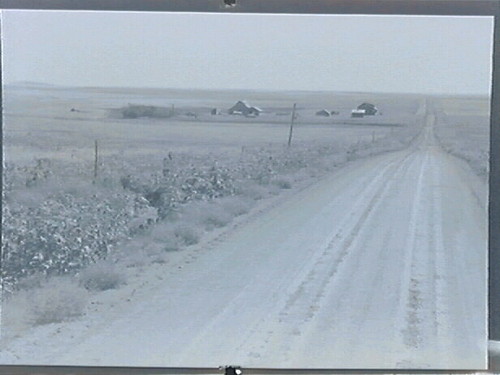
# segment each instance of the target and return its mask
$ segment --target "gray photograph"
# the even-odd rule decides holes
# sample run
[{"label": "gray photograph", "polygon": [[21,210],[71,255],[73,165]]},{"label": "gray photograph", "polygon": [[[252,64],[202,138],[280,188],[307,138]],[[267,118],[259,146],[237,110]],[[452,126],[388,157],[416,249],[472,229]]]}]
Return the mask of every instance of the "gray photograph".
[{"label": "gray photograph", "polygon": [[493,17],[295,15],[34,11],[1,11],[3,118],[2,232],[0,364],[113,366],[212,367],[227,365],[264,368],[485,369],[487,360],[487,289],[489,130]]}]

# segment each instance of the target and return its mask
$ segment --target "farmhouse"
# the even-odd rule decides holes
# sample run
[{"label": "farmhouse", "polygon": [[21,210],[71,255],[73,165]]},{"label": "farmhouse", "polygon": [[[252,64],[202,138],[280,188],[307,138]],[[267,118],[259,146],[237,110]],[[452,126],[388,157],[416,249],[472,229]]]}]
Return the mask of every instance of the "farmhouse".
[{"label": "farmhouse", "polygon": [[365,116],[366,112],[364,109],[355,109],[351,111],[351,117],[354,118],[363,118]]},{"label": "farmhouse", "polygon": [[245,101],[238,101],[235,105],[228,110],[228,113],[232,115],[256,116],[257,116],[263,111],[259,107],[251,106]]},{"label": "farmhouse", "polygon": [[359,110],[364,110],[365,112],[364,116],[365,115],[375,115],[378,111],[378,109],[373,104],[365,102],[366,103],[363,103],[356,108]]},{"label": "farmhouse", "polygon": [[330,111],[326,110],[327,109],[323,109],[321,110],[316,112],[317,117],[318,116],[329,117],[330,115]]}]

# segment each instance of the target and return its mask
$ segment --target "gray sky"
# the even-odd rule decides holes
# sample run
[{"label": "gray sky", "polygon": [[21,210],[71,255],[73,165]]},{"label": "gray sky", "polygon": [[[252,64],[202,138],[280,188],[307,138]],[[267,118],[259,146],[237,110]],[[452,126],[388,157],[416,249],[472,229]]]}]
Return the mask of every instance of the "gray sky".
[{"label": "gray sky", "polygon": [[2,11],[2,30],[4,82],[29,81],[75,86],[170,87],[176,88],[309,90],[487,94],[490,88],[493,19],[488,17],[333,16],[327,15],[268,15],[173,13]]}]

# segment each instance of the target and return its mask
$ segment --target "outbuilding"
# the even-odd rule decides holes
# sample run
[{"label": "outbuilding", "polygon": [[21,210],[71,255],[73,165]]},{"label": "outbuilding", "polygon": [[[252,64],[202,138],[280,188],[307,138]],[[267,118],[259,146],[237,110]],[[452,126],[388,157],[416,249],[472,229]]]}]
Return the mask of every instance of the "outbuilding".
[{"label": "outbuilding", "polygon": [[245,101],[238,101],[235,105],[228,110],[228,113],[232,115],[256,116],[257,116],[263,111],[259,107],[251,106]]},{"label": "outbuilding", "polygon": [[365,102],[363,103],[356,108],[359,110],[364,110],[365,112],[364,116],[365,115],[373,115],[377,114],[378,110],[375,105]]},{"label": "outbuilding", "polygon": [[366,111],[363,109],[355,109],[351,111],[351,117],[354,118],[362,118],[366,115]]},{"label": "outbuilding", "polygon": [[317,116],[330,117],[330,111],[326,110],[327,109],[323,109],[321,110],[316,112],[316,114]]}]

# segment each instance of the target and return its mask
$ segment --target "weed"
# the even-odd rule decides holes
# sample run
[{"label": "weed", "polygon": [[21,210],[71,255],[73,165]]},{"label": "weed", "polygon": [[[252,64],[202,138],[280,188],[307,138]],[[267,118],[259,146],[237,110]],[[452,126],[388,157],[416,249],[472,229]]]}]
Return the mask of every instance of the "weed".
[{"label": "weed", "polygon": [[89,291],[102,291],[111,289],[115,289],[125,283],[125,277],[122,272],[117,269],[111,262],[99,262],[88,267],[81,272],[79,276],[79,284]]}]

